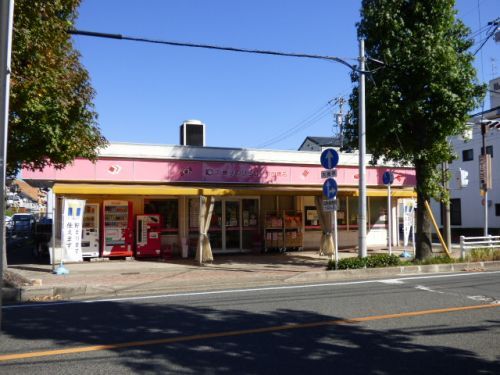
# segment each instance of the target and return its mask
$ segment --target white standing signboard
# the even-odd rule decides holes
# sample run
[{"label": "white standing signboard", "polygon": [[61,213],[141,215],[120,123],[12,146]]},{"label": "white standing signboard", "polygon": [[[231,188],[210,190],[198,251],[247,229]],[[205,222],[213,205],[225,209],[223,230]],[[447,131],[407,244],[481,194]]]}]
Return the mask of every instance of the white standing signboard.
[{"label": "white standing signboard", "polygon": [[[403,225],[404,241],[403,242],[404,247],[408,246],[409,238],[410,230],[413,236],[415,231],[414,224],[414,218],[415,200],[404,200]],[[412,237],[413,246],[415,247],[415,241]]]},{"label": "white standing signboard", "polygon": [[62,261],[69,262],[79,262],[83,261],[81,244],[83,215],[85,206],[85,200],[69,199],[64,199],[63,202],[62,227],[62,233],[61,238],[63,254],[62,255]]}]

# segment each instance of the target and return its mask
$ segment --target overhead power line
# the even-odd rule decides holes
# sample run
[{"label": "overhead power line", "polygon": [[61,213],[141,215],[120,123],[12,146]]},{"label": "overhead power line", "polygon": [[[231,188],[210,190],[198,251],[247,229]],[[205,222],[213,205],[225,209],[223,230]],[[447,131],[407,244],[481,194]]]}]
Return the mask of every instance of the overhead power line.
[{"label": "overhead power line", "polygon": [[256,148],[264,148],[276,143],[280,142],[307,128],[313,125],[326,116],[330,114],[330,111],[332,107],[332,99],[301,121],[292,127],[277,135],[257,145]]},{"label": "overhead power line", "polygon": [[169,41],[145,38],[127,36],[119,34],[114,34],[72,29],[68,30],[69,34],[111,39],[126,40],[175,46],[199,48],[226,51],[257,54],[280,56],[302,58],[316,59],[336,62],[345,65],[351,70],[359,72],[356,66],[350,64],[344,60],[338,57],[308,54],[302,53],[291,53],[275,51],[229,47],[205,44]]},{"label": "overhead power line", "polygon": [[482,40],[480,45],[472,55],[476,55],[482,48],[489,39],[492,38],[498,28],[500,24],[500,18],[498,18],[493,21],[487,23],[490,28],[487,32],[487,33],[486,37]]}]

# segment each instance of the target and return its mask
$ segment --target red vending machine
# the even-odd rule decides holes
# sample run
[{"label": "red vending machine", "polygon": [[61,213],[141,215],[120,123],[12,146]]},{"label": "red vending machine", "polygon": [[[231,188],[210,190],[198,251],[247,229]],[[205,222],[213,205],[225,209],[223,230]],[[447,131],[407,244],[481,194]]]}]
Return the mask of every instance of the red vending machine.
[{"label": "red vending machine", "polygon": [[161,243],[160,234],[161,228],[160,215],[155,214],[136,215],[136,257],[155,257],[160,256],[161,250]]},{"label": "red vending machine", "polygon": [[103,201],[103,218],[102,222],[103,232],[102,240],[103,238],[102,257],[124,257],[133,256],[133,225],[132,202],[119,200]]}]

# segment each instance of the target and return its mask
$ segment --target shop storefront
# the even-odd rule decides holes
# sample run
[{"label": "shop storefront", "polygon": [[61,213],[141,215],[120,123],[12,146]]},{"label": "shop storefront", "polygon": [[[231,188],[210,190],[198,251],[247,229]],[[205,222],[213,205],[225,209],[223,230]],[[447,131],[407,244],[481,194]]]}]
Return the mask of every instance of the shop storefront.
[{"label": "shop storefront", "polygon": [[[159,222],[154,229],[162,253],[172,257],[193,256],[202,235],[206,235],[214,254],[234,252],[256,252],[278,250],[319,249],[321,236],[326,230],[321,225],[321,210],[315,198],[322,195],[321,167],[318,152],[249,150],[184,146],[167,146],[124,144],[110,144],[95,163],[85,160],[76,160],[74,164],[61,170],[48,167],[41,171],[23,170],[23,179],[49,187],[54,195],[54,211],[60,210],[60,203],[63,198],[80,198],[100,213],[95,233],[99,236],[100,256],[106,255],[103,243],[110,236],[106,228],[116,223],[119,208],[104,209],[120,202],[127,202],[131,224],[124,224],[133,241],[130,250],[136,255],[138,241],[147,235],[137,220],[138,215],[149,215]],[[392,189],[393,207],[390,214],[394,216],[393,223],[397,223],[397,200],[414,196],[415,174],[413,169],[387,165],[367,167],[368,205],[368,245],[384,245],[387,241],[387,193],[382,181],[382,174],[389,169],[394,173],[395,179]],[[340,247],[355,246],[357,241],[358,183],[357,154],[341,154],[337,170],[339,243]],[[56,238],[60,232],[56,213]],[[207,221],[200,219],[204,214]]]}]

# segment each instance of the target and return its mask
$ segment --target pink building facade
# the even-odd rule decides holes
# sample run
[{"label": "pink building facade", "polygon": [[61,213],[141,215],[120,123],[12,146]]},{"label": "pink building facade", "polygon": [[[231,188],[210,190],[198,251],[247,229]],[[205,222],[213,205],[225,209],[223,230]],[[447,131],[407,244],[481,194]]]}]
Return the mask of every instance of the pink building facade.
[{"label": "pink building facade", "polygon": [[[112,144],[102,152],[95,163],[81,159],[61,170],[49,166],[42,171],[22,170],[23,180],[52,188],[56,203],[64,197],[79,198],[102,207],[104,201],[112,199],[132,202],[133,215],[158,214],[161,218],[161,245],[174,256],[192,256],[199,233],[199,196],[213,196],[215,201],[208,233],[214,254],[233,252],[253,252],[282,250],[318,249],[322,231],[315,197],[322,195],[323,178],[321,178],[320,152],[251,150],[202,147],[125,144]],[[368,246],[387,244],[387,190],[382,181],[383,172],[390,171],[395,175],[392,190],[393,243],[398,243],[399,221],[398,207],[401,201],[414,196],[415,172],[413,168],[391,165],[367,166],[368,218]],[[357,154],[341,154],[337,168],[339,247],[353,247],[357,244],[358,175]],[[103,235],[102,226],[98,232]]]}]

